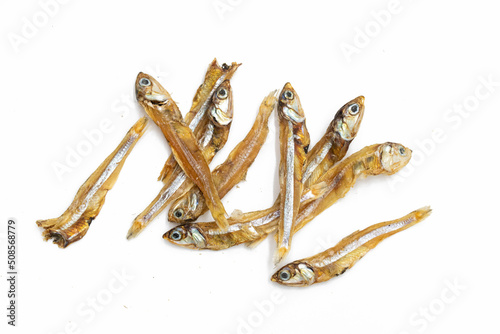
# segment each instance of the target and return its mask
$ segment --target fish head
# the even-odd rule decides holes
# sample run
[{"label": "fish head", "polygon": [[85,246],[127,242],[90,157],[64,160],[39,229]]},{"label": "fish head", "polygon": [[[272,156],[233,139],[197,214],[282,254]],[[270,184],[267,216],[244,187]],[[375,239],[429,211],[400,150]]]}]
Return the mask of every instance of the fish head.
[{"label": "fish head", "polygon": [[195,249],[202,249],[206,247],[206,240],[200,229],[194,224],[190,223],[186,223],[178,226],[166,232],[163,236],[163,238],[176,245],[188,248]]},{"label": "fish head", "polygon": [[171,98],[169,94],[161,85],[160,83],[151,76],[147,74],[140,72],[137,77],[135,86],[136,98],[140,104],[147,105],[151,107],[155,105],[162,105],[168,102]]},{"label": "fish head", "polygon": [[407,165],[410,160],[412,155],[412,151],[408,148],[402,145],[397,143],[388,142],[380,145],[379,151],[381,162],[382,167],[387,174],[393,174],[397,172]]},{"label": "fish head", "polygon": [[313,284],[316,280],[316,274],[311,266],[305,263],[298,261],[300,262],[293,262],[283,267],[274,274],[271,278],[271,280],[278,283],[283,285],[294,286],[307,286]]},{"label": "fish head", "polygon": [[278,111],[281,116],[295,124],[298,123],[302,123],[305,119],[305,115],[301,105],[300,100],[297,94],[290,83],[286,83],[281,92],[279,96]]},{"label": "fish head", "polygon": [[335,116],[333,123],[333,127],[334,131],[340,135],[344,140],[353,140],[355,136],[356,136],[363,118],[365,108],[364,103],[365,98],[363,96],[359,96],[352,100],[347,103],[339,110]]},{"label": "fish head", "polygon": [[203,209],[203,205],[199,205],[199,197],[197,193],[192,193],[188,196],[184,196],[177,200],[172,206],[169,211],[168,216],[168,220],[174,222],[178,223],[182,223],[194,220],[201,214],[201,210]]},{"label": "fish head", "polygon": [[229,80],[225,80],[219,85],[215,91],[212,96],[212,104],[210,110],[210,116],[213,122],[217,125],[224,126],[229,124],[232,122],[233,114],[233,108],[232,91],[231,86]]}]

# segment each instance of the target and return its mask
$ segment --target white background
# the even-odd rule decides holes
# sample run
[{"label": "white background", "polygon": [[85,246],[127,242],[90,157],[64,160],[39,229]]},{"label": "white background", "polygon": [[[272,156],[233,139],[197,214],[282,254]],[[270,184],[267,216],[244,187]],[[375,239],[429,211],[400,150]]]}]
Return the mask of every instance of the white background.
[{"label": "white background", "polygon": [[[402,0],[382,27],[373,14],[392,6],[388,0],[345,2],[316,1],[306,5],[301,1],[136,1],[70,1],[57,7],[45,23],[42,6],[36,1],[5,1],[0,4],[2,56],[0,65],[1,143],[1,291],[2,327],[13,333],[201,332],[206,333],[290,333],[319,330],[346,333],[439,333],[498,332],[498,281],[498,165],[500,86],[499,8],[490,1],[456,1]],[[351,146],[350,154],[367,145],[387,141],[401,142],[415,151],[412,165],[393,177],[378,176],[359,181],[347,196],[321,215],[295,237],[289,261],[309,256],[333,245],[354,230],[402,216],[422,206],[431,205],[434,211],[429,219],[383,242],[343,276],[306,288],[288,288],[272,283],[274,243],[269,239],[253,251],[241,246],[221,252],[184,250],[162,240],[162,234],[171,227],[164,212],[135,240],[124,239],[133,218],[147,205],[161,187],[157,177],[170,151],[160,131],[153,125],[129,157],[114,188],[108,193],[105,205],[84,239],[63,250],[43,241],[35,220],[59,216],[70,204],[78,188],[114,148],[143,112],[133,99],[134,80],[139,70],[151,73],[169,90],[183,112],[188,110],[195,91],[214,56],[221,62],[243,62],[232,80],[235,114],[229,141],[211,165],[217,166],[250,129],[264,95],[290,81],[300,96],[306,115],[312,143],[317,142],[340,105],[361,94],[366,97],[366,112],[359,134]],[[222,200],[228,211],[262,209],[271,205],[277,193],[277,127],[273,116],[268,139],[245,180]],[[6,326],[6,219],[16,218],[19,239],[18,328]],[[96,130],[104,119],[113,127],[74,168],[58,177],[53,166],[57,163],[64,164],[69,152],[87,140],[83,132]],[[110,297],[92,314],[90,299]],[[23,37],[25,22],[38,23],[37,31]],[[358,52],[348,57],[341,51],[349,43]],[[469,111],[461,117],[452,108],[466,104]],[[121,271],[127,275],[125,283],[116,283],[113,277]],[[481,82],[488,79],[497,83],[489,91]],[[25,38],[17,47],[9,41],[15,36]],[[372,35],[362,40],[360,29]],[[109,293],[109,283],[119,290]],[[215,5],[225,6],[225,11],[217,11]]]}]

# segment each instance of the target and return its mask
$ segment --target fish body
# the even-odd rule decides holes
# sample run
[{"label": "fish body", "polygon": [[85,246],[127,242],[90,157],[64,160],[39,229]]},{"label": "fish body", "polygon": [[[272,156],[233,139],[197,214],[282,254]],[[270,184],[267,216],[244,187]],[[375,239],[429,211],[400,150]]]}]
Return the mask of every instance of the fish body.
[{"label": "fish body", "polygon": [[85,236],[92,221],[96,218],[104,204],[106,194],[113,186],[128,156],[147,128],[148,119],[144,117],[135,123],[118,146],[92,174],[79,189],[72,203],[64,213],[58,218],[36,221],[37,225],[44,228],[43,237],[47,240],[53,238],[53,242],[61,248],[65,248],[72,243],[79,240]]},{"label": "fish body", "polygon": [[432,211],[428,206],[420,209],[416,210],[405,216],[395,220],[379,223],[371,226],[361,231],[357,231],[340,241],[337,245],[318,254],[304,259],[295,261],[283,267],[272,276],[271,280],[283,285],[294,286],[306,286],[327,281],[334,277],[342,274],[356,263],[368,252],[377,246],[381,241],[414,225],[420,222],[429,216]]},{"label": "fish body", "polygon": [[215,220],[221,229],[227,229],[228,225],[225,210],[213,182],[208,164],[203,152],[191,129],[183,122],[177,107],[166,90],[152,77],[143,73],[139,73],[136,82],[136,96],[138,101],[147,113],[160,128],[171,148],[174,157],[186,176],[190,179],[199,187],[207,201],[207,204]]},{"label": "fish body", "polygon": [[[248,170],[254,161],[267,137],[269,131],[268,124],[268,120],[276,104],[275,92],[271,92],[263,101],[259,109],[259,113],[252,127],[244,139],[231,151],[226,160],[212,171],[212,178],[217,188],[220,197],[222,198],[237,184],[244,178]],[[192,221],[196,219],[208,210],[206,203],[200,190],[196,187],[192,187],[191,189],[173,203],[169,211],[168,219],[173,222],[180,223]]]},{"label": "fish body", "polygon": [[309,135],[305,123],[305,116],[298,96],[290,83],[286,83],[279,96],[278,109],[280,148],[280,162],[279,171],[280,193],[280,207],[281,213],[279,218],[278,239],[276,258],[278,262],[288,253],[291,243],[291,231],[298,213],[303,186],[302,179],[307,152],[310,142]]},{"label": "fish body", "polygon": [[326,132],[313,148],[308,151],[303,178],[303,185],[304,189],[315,183],[325,172],[338,162],[343,159],[347,152],[350,145],[358,133],[364,114],[364,96],[359,96],[343,105],[337,112],[328,127]]},{"label": "fish body", "polygon": [[[232,100],[232,93],[229,81],[240,64],[234,63],[230,66],[225,64],[219,66],[214,58],[207,71],[204,81],[195,94],[191,109],[185,116],[184,121],[193,132],[208,164],[212,160],[215,154],[225,145],[231,124],[228,120],[232,120],[233,107]],[[156,197],[134,220],[127,234],[128,239],[135,237],[147,227],[152,220],[168,206],[170,202],[188,190],[193,183],[187,178],[182,169],[172,154],[165,164],[159,179],[163,181],[164,185]],[[217,108],[219,114],[223,112],[222,117],[227,117],[220,126],[215,125],[217,118],[210,115],[213,108]],[[222,99],[214,94],[224,90],[228,94],[224,102],[219,103]],[[171,109],[178,110],[176,104],[171,100]]]}]

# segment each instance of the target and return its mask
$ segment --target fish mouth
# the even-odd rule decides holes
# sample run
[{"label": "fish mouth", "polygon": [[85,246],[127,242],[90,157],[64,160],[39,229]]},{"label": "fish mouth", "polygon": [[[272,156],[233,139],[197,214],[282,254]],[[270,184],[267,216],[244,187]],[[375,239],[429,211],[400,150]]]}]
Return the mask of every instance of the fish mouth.
[{"label": "fish mouth", "polygon": [[296,123],[300,123],[304,121],[305,119],[305,117],[300,115],[295,109],[290,108],[286,106],[283,106],[283,113],[289,117],[292,121]]},{"label": "fish mouth", "polygon": [[219,124],[223,125],[227,125],[231,123],[232,121],[232,117],[226,116],[228,115],[221,110],[221,109],[214,107],[211,112],[211,114]]}]

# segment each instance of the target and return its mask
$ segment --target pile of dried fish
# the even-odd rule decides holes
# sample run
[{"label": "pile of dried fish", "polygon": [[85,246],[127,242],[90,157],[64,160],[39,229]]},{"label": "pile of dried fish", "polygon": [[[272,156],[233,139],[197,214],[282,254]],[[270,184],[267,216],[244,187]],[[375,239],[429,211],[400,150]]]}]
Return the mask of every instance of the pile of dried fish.
[{"label": "pile of dried fish", "polygon": [[[372,175],[393,174],[402,169],[410,160],[412,151],[401,144],[389,142],[368,146],[344,159],[350,145],[357,134],[364,114],[364,97],[360,96],[348,102],[340,108],[323,136],[313,148],[309,150],[309,134],[306,127],[305,114],[298,95],[290,83],[286,83],[278,96],[275,90],[263,99],[254,123],[246,136],[230,153],[224,162],[210,171],[209,164],[228,139],[233,116],[233,104],[230,80],[240,65],[236,63],[219,66],[215,58],[208,68],[204,81],[197,90],[190,110],[184,117],[168,92],[150,75],[139,73],[135,84],[137,100],[147,115],[134,124],[120,144],[79,189],[70,207],[59,218],[37,221],[37,225],[42,227],[45,240],[52,239],[61,249],[84,237],[103,205],[107,193],[115,183],[128,155],[146,130],[149,118],[160,128],[173,153],[167,160],[159,177],[164,186],[148,207],[135,218],[127,234],[128,239],[135,237],[161,212],[170,205],[168,220],[180,224],[164,234],[163,238],[176,245],[194,249],[220,250],[244,243],[253,248],[274,231],[277,247],[275,262],[280,263],[288,254],[294,234],[347,193],[359,179]],[[362,231],[357,231],[340,241],[336,246],[314,256],[287,264],[272,276],[272,281],[291,286],[305,286],[325,281],[344,272],[384,239],[425,219],[432,211],[426,206],[398,219],[373,225]],[[280,158],[279,173],[280,193],[273,205],[267,209],[245,213],[237,210],[229,217],[220,199],[243,179],[267,138],[269,117],[276,108],[279,122]],[[192,222],[208,210],[212,213],[213,222]]]}]

